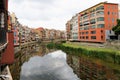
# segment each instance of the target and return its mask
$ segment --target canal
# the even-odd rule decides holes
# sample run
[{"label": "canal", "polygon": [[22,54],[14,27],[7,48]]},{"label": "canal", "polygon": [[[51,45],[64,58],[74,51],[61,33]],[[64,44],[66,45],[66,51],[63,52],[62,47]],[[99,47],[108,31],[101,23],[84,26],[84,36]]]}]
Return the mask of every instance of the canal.
[{"label": "canal", "polygon": [[47,49],[45,45],[38,45],[36,44],[25,48],[20,51],[21,52],[16,53],[16,60],[14,64],[10,66],[11,73],[13,77],[13,80],[80,80],[74,72],[72,68],[67,64],[67,57],[66,53],[62,52],[64,51],[58,50],[51,50]]},{"label": "canal", "polygon": [[16,53],[16,57],[15,55],[16,60],[14,64],[10,66],[10,68],[13,78],[13,80],[120,80],[120,65],[115,64],[102,61],[103,60],[88,57],[84,56],[77,56],[67,53],[66,53],[61,50],[49,49],[44,45],[40,45],[36,44],[31,46],[30,46],[21,50],[20,52]]}]

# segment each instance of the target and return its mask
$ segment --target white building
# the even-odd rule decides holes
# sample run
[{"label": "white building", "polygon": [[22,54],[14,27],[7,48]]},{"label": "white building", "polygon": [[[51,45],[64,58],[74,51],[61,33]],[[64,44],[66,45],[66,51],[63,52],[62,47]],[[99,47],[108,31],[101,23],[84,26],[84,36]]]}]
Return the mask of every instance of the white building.
[{"label": "white building", "polygon": [[72,28],[71,32],[72,30],[72,40],[78,40],[78,14],[75,15],[75,17],[74,15],[70,21],[70,24]]}]

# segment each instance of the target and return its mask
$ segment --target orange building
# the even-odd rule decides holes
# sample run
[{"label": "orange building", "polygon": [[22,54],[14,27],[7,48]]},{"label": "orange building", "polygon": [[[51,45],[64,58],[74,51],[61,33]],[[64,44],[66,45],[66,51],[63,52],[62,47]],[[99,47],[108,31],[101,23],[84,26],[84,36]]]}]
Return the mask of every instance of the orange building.
[{"label": "orange building", "polygon": [[118,4],[112,3],[111,3],[104,2],[100,3],[83,11],[79,13],[78,18],[78,40],[80,41],[95,42],[106,42],[106,40],[109,40],[111,35],[114,35],[114,32],[111,30],[113,26],[115,26],[117,24],[116,21],[117,20],[119,16],[118,15]]}]

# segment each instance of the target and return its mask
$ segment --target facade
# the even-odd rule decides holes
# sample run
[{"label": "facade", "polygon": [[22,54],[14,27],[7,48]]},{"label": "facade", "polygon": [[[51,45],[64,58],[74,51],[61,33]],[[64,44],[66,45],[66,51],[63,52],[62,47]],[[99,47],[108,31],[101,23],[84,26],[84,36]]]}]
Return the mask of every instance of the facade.
[{"label": "facade", "polygon": [[71,38],[71,39],[77,41],[78,39],[78,14],[75,15],[75,17],[74,15],[70,21],[70,24],[72,28],[71,33],[72,31],[71,35],[72,33]]},{"label": "facade", "polygon": [[118,4],[110,3],[103,2],[101,3],[100,3],[83,11],[79,13],[78,18],[78,40],[80,41],[95,42],[106,42],[106,40],[110,39],[110,36],[115,34],[114,33],[112,30],[111,30],[113,26],[115,26],[117,24],[116,21],[118,18]]},{"label": "facade", "polygon": [[66,40],[67,40],[71,39],[71,35],[72,27],[70,25],[70,21],[67,21],[66,26]]},{"label": "facade", "polygon": [[14,35],[14,46],[19,46],[19,28],[20,24],[17,20],[17,18],[15,14],[16,13],[13,13],[10,15],[12,19],[12,23]]},{"label": "facade", "polygon": [[40,27],[36,29],[41,40],[45,39],[45,31],[43,27]]}]

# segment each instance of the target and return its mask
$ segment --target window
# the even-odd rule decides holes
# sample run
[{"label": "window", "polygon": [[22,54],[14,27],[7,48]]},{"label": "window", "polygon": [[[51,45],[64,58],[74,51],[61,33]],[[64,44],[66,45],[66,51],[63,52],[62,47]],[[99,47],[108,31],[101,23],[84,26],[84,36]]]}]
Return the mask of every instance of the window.
[{"label": "window", "polygon": [[81,33],[84,34],[84,32]]},{"label": "window", "polygon": [[82,19],[87,19],[88,17],[88,15],[86,15],[82,17],[84,18]]},{"label": "window", "polygon": [[98,20],[96,21],[104,21],[104,17],[100,17],[96,19]]},{"label": "window", "polygon": [[82,26],[82,23],[80,23],[80,26]]},{"label": "window", "polygon": [[85,33],[88,34],[88,31]]},{"label": "window", "polygon": [[84,39],[85,39],[84,35],[83,38]]},{"label": "window", "polygon": [[16,36],[16,32],[14,32],[14,36]]},{"label": "window", "polygon": [[111,30],[109,30],[110,35],[111,34]]},{"label": "window", "polygon": [[95,19],[91,19],[90,22],[92,24],[96,23],[95,22]]},{"label": "window", "polygon": [[86,39],[88,39],[88,36],[86,36]]},{"label": "window", "polygon": [[96,36],[91,36],[91,39],[96,39]]},{"label": "window", "polygon": [[103,33],[103,30],[101,30],[101,33]]},{"label": "window", "polygon": [[114,20],[116,19],[112,18],[112,22],[116,21]]},{"label": "window", "polygon": [[84,30],[84,28],[80,28],[80,30]]},{"label": "window", "polygon": [[108,15],[110,15],[110,12],[108,10]]},{"label": "window", "polygon": [[91,13],[90,16],[90,17],[94,17],[95,15],[95,13]]},{"label": "window", "polygon": [[100,28],[104,28],[104,24],[98,24],[97,27]]},{"label": "window", "polygon": [[89,21],[84,21],[83,23],[84,25],[88,25],[89,23]]},{"label": "window", "polygon": [[96,31],[91,31],[91,34],[96,34]]},{"label": "window", "polygon": [[92,25],[91,27],[92,29],[96,28],[96,25]]},{"label": "window", "polygon": [[104,15],[104,12],[103,11],[99,11],[95,14],[100,15]]},{"label": "window", "polygon": [[103,10],[104,8],[104,6],[100,6],[95,9],[97,10]]},{"label": "window", "polygon": [[87,25],[86,27],[85,25],[84,30],[88,30],[89,29]]},{"label": "window", "polygon": [[14,43],[16,43],[16,40],[14,40]]},{"label": "window", "polygon": [[103,40],[103,36],[101,36],[101,40]]}]

